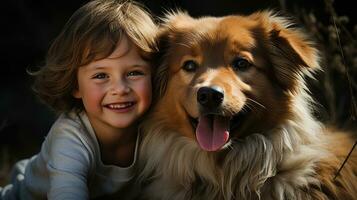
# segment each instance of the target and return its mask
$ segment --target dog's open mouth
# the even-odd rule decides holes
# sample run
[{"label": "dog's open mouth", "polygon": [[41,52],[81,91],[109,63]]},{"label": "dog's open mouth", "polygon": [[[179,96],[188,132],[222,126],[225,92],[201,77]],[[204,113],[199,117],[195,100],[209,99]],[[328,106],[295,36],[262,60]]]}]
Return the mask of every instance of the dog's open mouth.
[{"label": "dog's open mouth", "polygon": [[201,115],[198,119],[190,118],[191,125],[192,125],[196,133],[196,136],[198,143],[203,150],[210,151],[216,151],[220,149],[228,142],[230,133],[233,130],[238,128],[241,122],[247,113],[240,112],[236,115],[232,117],[226,117],[224,116],[211,114],[207,115]]}]

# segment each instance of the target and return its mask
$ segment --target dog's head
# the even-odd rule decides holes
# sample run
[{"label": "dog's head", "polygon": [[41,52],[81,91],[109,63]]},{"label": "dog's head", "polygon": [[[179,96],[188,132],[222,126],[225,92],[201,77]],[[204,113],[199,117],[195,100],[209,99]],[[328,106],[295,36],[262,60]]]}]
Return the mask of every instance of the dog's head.
[{"label": "dog's head", "polygon": [[217,151],[227,146],[230,140],[244,137],[253,133],[260,133],[265,134],[292,116],[291,104],[294,99],[304,87],[303,76],[318,68],[318,58],[317,51],[303,32],[296,28],[292,27],[286,19],[275,15],[271,12],[265,11],[246,16],[228,16],[220,18],[206,17],[195,19],[182,12],[168,14],[164,20],[159,38],[160,60],[155,80],[156,88],[159,98],[153,113],[156,118],[165,124],[166,128],[171,129],[197,141],[201,148],[208,151]]}]

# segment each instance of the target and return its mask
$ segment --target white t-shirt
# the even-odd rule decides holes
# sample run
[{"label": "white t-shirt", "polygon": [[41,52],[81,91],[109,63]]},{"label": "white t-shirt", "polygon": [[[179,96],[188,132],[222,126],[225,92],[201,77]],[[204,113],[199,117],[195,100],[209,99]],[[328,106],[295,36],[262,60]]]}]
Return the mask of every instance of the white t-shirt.
[{"label": "white t-shirt", "polygon": [[16,173],[11,184],[0,190],[0,199],[8,200],[13,199],[23,199],[27,200],[36,199],[49,199],[53,200],[62,199],[70,199],[79,200],[99,197],[100,196],[112,194],[124,187],[134,176],[134,167],[136,159],[139,137],[137,138],[133,163],[128,167],[124,168],[112,165],[104,165],[101,160],[99,145],[92,127],[85,112],[78,114],[72,112],[68,114],[62,114],[57,120],[52,127],[42,146],[40,153],[34,156],[30,159],[24,160],[16,164],[15,169]]}]

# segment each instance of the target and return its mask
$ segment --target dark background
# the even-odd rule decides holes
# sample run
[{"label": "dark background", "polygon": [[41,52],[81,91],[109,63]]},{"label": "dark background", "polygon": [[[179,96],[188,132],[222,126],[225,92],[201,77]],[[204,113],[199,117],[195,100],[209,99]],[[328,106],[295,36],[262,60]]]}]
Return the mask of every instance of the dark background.
[{"label": "dark background", "polygon": [[[48,48],[72,13],[87,1],[81,0],[12,0],[1,2],[0,35],[0,149],[0,186],[5,179],[11,166],[16,160],[27,157],[39,151],[40,145],[54,120],[56,115],[38,101],[31,90],[32,78],[26,71],[42,65]],[[293,16],[311,32],[317,38],[324,56],[323,66],[328,75],[318,74],[318,80],[311,82],[312,93],[320,104],[316,116],[322,121],[338,125],[343,128],[355,128],[356,121],[352,120],[354,108],[350,90],[356,93],[355,81],[356,77],[356,32],[354,10],[351,1],[336,0],[333,4],[334,13],[327,7],[329,0],[302,0],[298,1],[270,0],[180,0],[176,1],[168,0],[142,0],[141,2],[155,15],[160,16],[167,10],[178,8],[185,10],[193,16],[207,15],[218,16],[230,14],[247,14],[260,9],[271,9],[282,10]],[[331,18],[334,14],[337,20],[344,16],[337,24],[341,31],[341,45],[346,59],[342,59],[341,52],[334,34]],[[352,83],[348,79],[346,75],[346,69],[348,70]]]}]

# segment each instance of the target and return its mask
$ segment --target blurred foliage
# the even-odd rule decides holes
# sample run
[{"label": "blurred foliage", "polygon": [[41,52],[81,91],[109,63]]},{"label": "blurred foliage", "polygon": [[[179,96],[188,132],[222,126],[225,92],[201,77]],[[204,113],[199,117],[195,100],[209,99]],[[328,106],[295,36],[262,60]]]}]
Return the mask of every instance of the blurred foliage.
[{"label": "blurred foliage", "polygon": [[323,71],[316,74],[316,81],[310,81],[311,91],[314,97],[319,104],[316,115],[320,120],[326,123],[331,124],[340,128],[345,128],[356,132],[357,124],[357,108],[356,104],[357,86],[357,43],[355,38],[357,38],[357,25],[346,16],[340,15],[335,11],[332,0],[325,0],[323,9],[316,10],[307,10],[300,5],[295,5],[288,11],[298,18],[308,32],[314,36],[321,54],[322,60],[321,66]]}]

